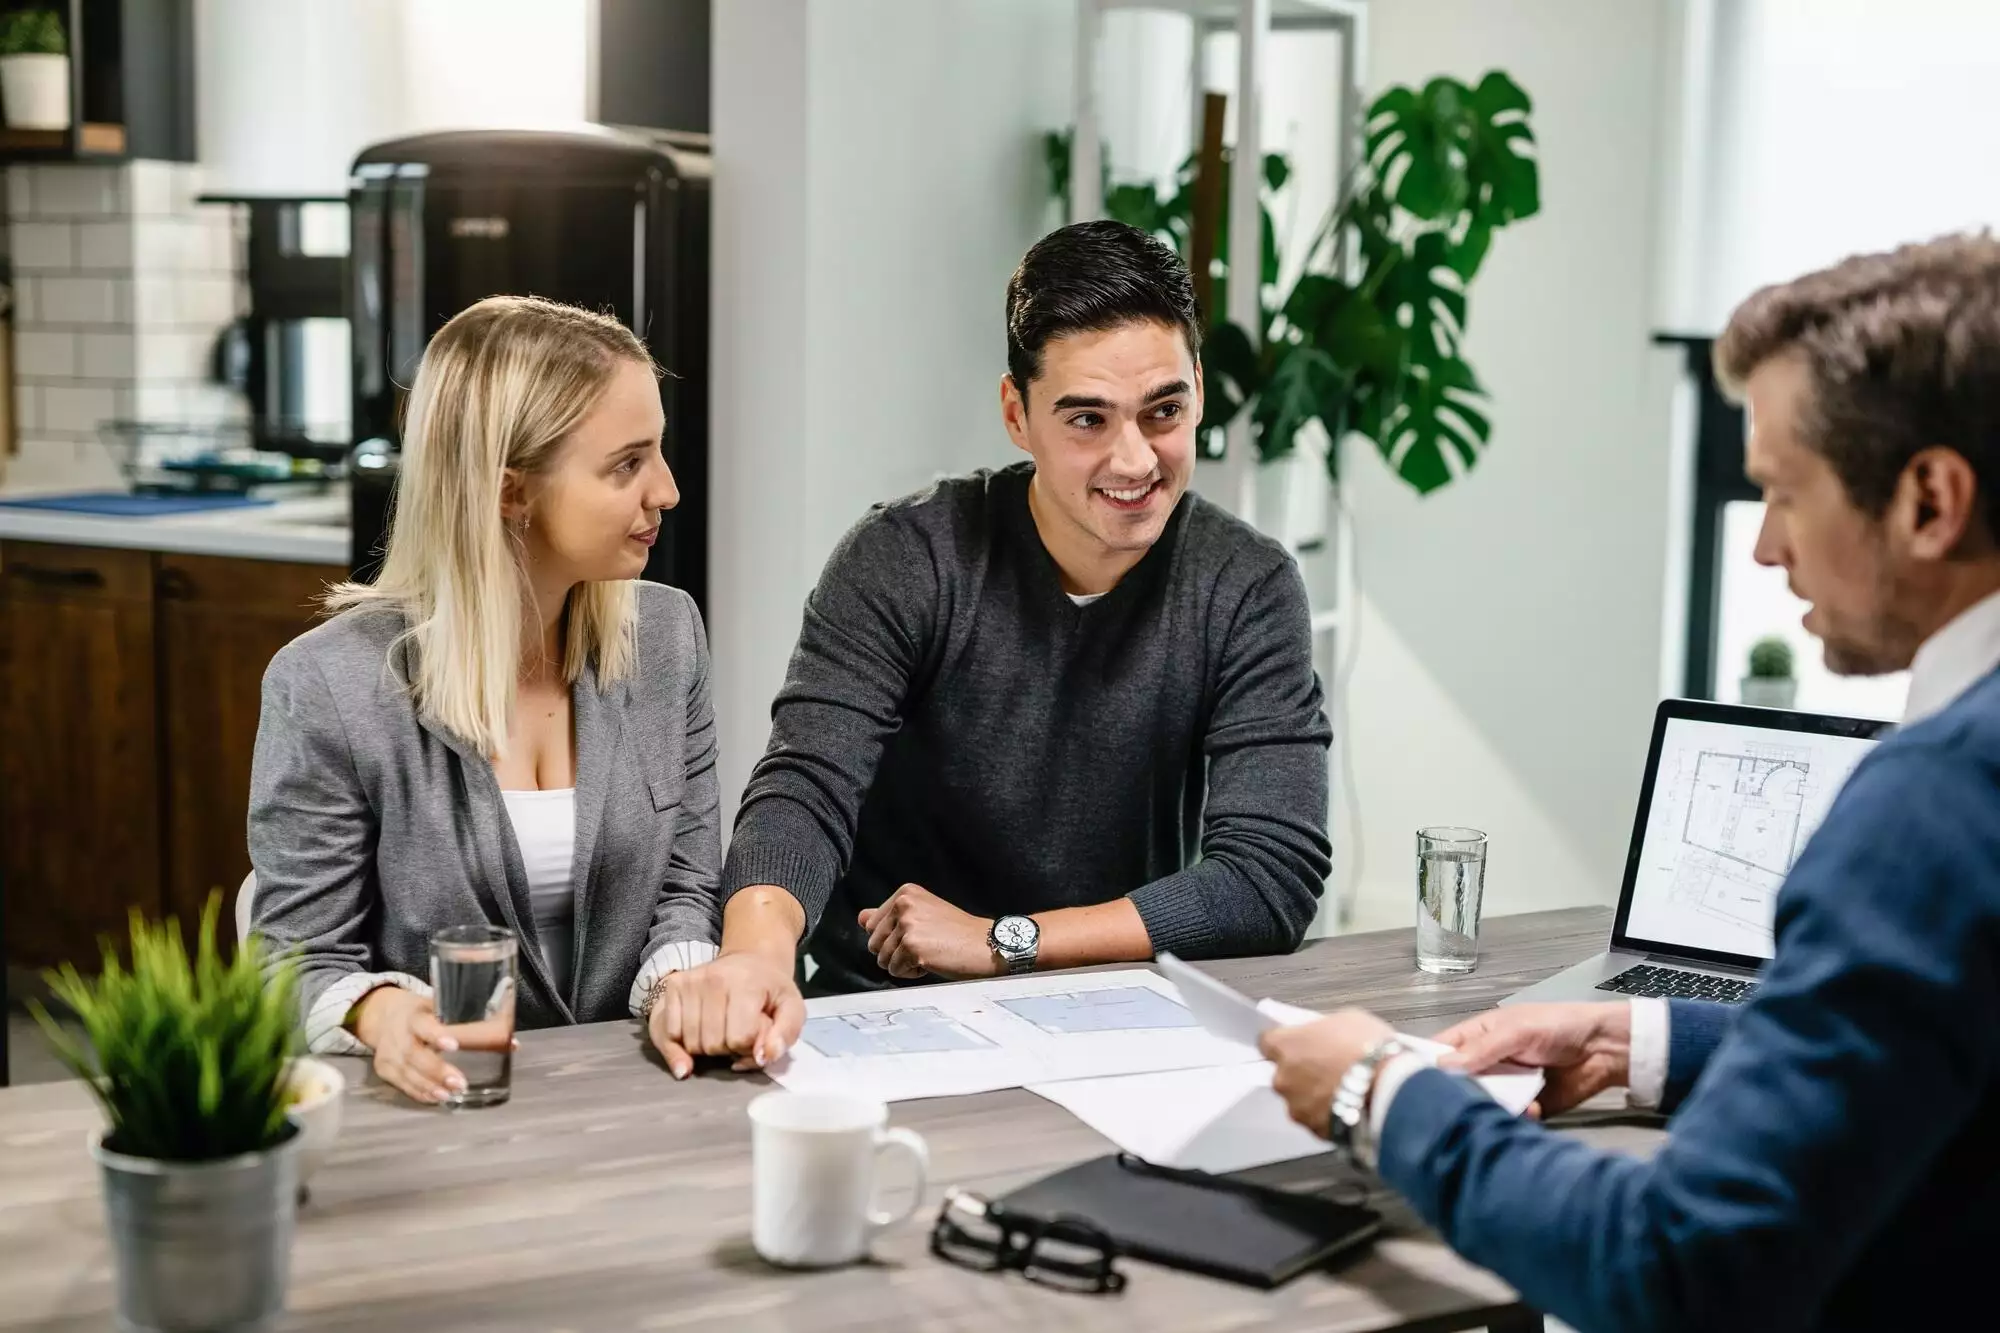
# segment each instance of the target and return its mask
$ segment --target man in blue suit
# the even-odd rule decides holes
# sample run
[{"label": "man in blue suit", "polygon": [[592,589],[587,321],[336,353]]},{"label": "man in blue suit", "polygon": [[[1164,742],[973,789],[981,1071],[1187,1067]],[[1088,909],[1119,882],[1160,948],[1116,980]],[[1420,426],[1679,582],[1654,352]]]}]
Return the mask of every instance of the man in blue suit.
[{"label": "man in blue suit", "polygon": [[1912,669],[1908,719],[1856,769],[1785,884],[1776,909],[1776,953],[1753,1000],[1739,1010],[1682,1001],[1523,1006],[1476,1018],[1444,1035],[1464,1068],[1520,1060],[1548,1070],[1542,1110],[1551,1115],[1611,1086],[1672,1113],[1668,1142],[1650,1162],[1598,1151],[1507,1114],[1472,1083],[1395,1053],[1388,1026],[1358,1010],[1268,1036],[1278,1087],[1302,1124],[1353,1144],[1461,1254],[1507,1278],[1530,1304],[1584,1330],[1891,1329],[1928,1325],[1940,1310],[1966,1328],[1995,1322],[1990,1264],[2000,1252],[2000,426],[2000,241],[1970,235],[1860,258],[1753,295],[1734,315],[1715,352],[1721,379],[1749,405],[1748,472],[1768,504],[1756,558],[1786,570],[1832,670],[1855,675]]}]

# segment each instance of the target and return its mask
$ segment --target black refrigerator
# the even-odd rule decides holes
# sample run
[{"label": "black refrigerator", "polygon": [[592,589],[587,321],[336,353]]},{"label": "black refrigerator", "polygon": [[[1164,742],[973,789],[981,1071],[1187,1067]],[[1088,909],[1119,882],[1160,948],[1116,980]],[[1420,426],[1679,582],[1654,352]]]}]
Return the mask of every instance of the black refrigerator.
[{"label": "black refrigerator", "polygon": [[662,380],[668,454],[683,500],[666,517],[644,577],[683,588],[707,609],[709,158],[704,137],[587,127],[572,131],[486,130],[425,134],[377,144],[358,155],[350,176],[350,316],[353,338],[353,564],[358,578],[373,577],[391,516],[404,399],[425,343],[454,314],[492,294],[534,295],[612,313],[641,336],[668,374]]}]

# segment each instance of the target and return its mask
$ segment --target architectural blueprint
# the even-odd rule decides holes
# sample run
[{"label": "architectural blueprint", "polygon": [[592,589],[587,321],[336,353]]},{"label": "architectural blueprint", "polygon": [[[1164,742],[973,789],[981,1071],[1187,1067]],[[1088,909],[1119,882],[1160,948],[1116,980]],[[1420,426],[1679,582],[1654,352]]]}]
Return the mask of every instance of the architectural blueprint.
[{"label": "architectural blueprint", "polygon": [[1660,759],[1627,931],[1632,938],[1767,959],[1772,951],[1772,920],[1777,891],[1850,772],[1871,745],[1866,740],[1678,720],[1671,721]]},{"label": "architectural blueprint", "polygon": [[961,1094],[1077,1078],[1230,1065],[1256,1059],[1256,1052],[1218,1039],[1201,1028],[1169,982],[1149,970],[1131,969],[1095,974],[1017,978],[912,988],[811,1000],[802,1037],[785,1059],[768,1072],[785,1087],[842,1092],[889,1101]]}]

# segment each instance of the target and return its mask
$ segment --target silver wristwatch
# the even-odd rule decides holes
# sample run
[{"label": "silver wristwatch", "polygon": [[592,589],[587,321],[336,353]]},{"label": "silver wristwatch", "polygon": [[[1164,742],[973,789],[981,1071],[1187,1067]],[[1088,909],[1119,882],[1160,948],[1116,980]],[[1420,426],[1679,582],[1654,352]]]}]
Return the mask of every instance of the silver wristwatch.
[{"label": "silver wristwatch", "polygon": [[1377,1072],[1384,1063],[1407,1049],[1397,1037],[1391,1036],[1377,1041],[1350,1066],[1340,1081],[1333,1098],[1329,1123],[1329,1138],[1337,1151],[1353,1156],[1366,1131],[1368,1102]]},{"label": "silver wristwatch", "polygon": [[1032,972],[1036,964],[1039,946],[1039,926],[1031,917],[1020,915],[1006,915],[996,919],[989,931],[988,945],[1000,959],[1009,975]]}]

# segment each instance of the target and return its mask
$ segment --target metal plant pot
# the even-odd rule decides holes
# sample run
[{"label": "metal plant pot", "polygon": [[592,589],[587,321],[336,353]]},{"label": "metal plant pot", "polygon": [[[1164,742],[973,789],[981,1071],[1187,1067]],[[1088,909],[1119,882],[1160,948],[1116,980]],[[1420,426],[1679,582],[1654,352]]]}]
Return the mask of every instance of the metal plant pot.
[{"label": "metal plant pot", "polygon": [[91,1147],[102,1173],[107,1229],[115,1262],[118,1327],[148,1333],[193,1333],[197,1330],[262,1330],[275,1326],[284,1308],[295,1215],[301,1133],[289,1124],[283,1141],[266,1151],[213,1162],[187,1163],[128,1156],[106,1146],[103,1133],[93,1136]]}]

